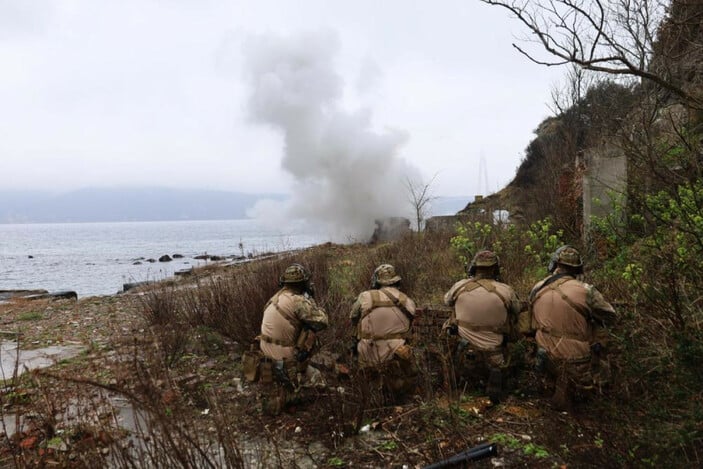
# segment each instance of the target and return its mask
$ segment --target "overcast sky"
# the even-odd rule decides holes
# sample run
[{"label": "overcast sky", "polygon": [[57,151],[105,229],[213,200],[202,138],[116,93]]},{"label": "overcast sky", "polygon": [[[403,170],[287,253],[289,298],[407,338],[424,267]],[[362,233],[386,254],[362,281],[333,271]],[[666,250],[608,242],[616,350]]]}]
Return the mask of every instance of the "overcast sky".
[{"label": "overcast sky", "polygon": [[[60,191],[83,187],[150,186],[202,188],[252,192],[291,192],[296,178],[281,167],[285,154],[283,128],[251,113],[252,73],[247,71],[247,44],[253,38],[275,36],[281,42],[307,33],[335,44],[323,52],[340,81],[341,93],[328,96],[340,110],[365,115],[372,132],[403,136],[391,144],[394,157],[417,169],[426,180],[437,174],[433,189],[436,195],[470,195],[493,192],[504,186],[513,176],[537,125],[547,116],[550,90],[565,70],[536,66],[517,53],[510,45],[521,32],[504,10],[490,7],[475,0],[394,1],[266,0],[238,1],[213,0],[0,0],[0,189],[47,189]],[[485,160],[486,177],[478,171]]]}]

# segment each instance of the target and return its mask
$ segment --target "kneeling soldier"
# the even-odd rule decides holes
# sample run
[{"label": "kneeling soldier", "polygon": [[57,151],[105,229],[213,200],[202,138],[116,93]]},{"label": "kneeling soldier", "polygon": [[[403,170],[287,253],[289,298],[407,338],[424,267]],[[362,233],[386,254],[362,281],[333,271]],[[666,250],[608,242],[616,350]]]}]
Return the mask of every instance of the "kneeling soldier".
[{"label": "kneeling soldier", "polygon": [[442,326],[447,335],[459,337],[452,351],[455,373],[467,381],[474,380],[487,381],[486,392],[493,403],[499,402],[502,392],[504,375],[503,371],[507,368],[506,346],[514,327],[521,308],[521,304],[513,288],[499,281],[500,267],[498,256],[491,251],[486,250],[477,253],[467,267],[468,278],[455,283],[445,295],[444,300],[446,305],[454,307],[453,316]]},{"label": "kneeling soldier", "polygon": [[318,306],[313,298],[313,292],[310,280],[311,276],[308,270],[300,264],[291,264],[282,274],[279,281],[281,288],[266,304],[261,325],[261,333],[258,337],[262,356],[259,366],[259,381],[270,387],[262,393],[262,409],[264,414],[277,415],[289,404],[296,400],[302,387],[307,386],[325,385],[320,371],[308,364],[310,357],[317,349],[318,341],[315,334],[328,326],[328,317],[324,310]]},{"label": "kneeling soldier", "polygon": [[570,408],[575,392],[584,393],[599,389],[609,378],[607,362],[601,360],[607,337],[606,327],[612,324],[617,318],[614,308],[595,287],[579,280],[583,273],[583,263],[579,252],[571,246],[562,246],[553,253],[548,269],[551,275],[536,284],[531,291],[529,300],[532,325],[538,347],[536,365],[539,371],[547,371],[555,380],[553,403],[558,409],[566,410]]},{"label": "kneeling soldier", "polygon": [[379,386],[384,393],[388,393],[391,400],[395,402],[416,389],[417,369],[411,347],[407,343],[410,336],[412,323],[416,306],[412,299],[398,289],[401,279],[391,264],[382,264],[375,269],[371,282],[371,289],[363,292],[359,295],[351,310],[350,317],[353,326],[355,342],[353,352],[357,355],[360,368],[366,375],[368,382]]}]

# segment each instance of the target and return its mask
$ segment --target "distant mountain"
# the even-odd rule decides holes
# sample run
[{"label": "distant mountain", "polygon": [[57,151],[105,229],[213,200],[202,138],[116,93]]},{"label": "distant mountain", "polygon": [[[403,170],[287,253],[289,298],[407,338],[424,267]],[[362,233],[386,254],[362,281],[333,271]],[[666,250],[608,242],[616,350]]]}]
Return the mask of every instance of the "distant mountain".
[{"label": "distant mountain", "polygon": [[464,209],[468,204],[474,200],[474,196],[439,196],[431,201],[430,216],[434,216],[453,215]]},{"label": "distant mountain", "polygon": [[262,198],[282,200],[287,197],[280,194],[250,194],[235,192],[204,190],[153,188],[137,188],[135,189],[84,189],[58,194],[39,191],[0,191],[0,223],[98,222],[105,221],[148,221],[236,219],[246,218],[246,211]]},{"label": "distant mountain", "polygon": [[[247,218],[246,211],[261,199],[285,200],[287,196],[280,194],[252,194],[223,191],[156,188],[110,189],[91,188],[57,194],[40,191],[0,191],[0,223],[52,223],[75,222],[141,221],[240,219]],[[430,216],[454,214],[463,209],[473,198],[468,197],[437,197],[431,201]]]}]

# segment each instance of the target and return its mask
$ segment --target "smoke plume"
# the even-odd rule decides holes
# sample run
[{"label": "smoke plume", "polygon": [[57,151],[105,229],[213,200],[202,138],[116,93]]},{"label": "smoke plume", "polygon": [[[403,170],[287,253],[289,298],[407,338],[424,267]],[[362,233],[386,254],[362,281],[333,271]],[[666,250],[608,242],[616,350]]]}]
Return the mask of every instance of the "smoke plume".
[{"label": "smoke plume", "polygon": [[372,234],[376,218],[405,215],[409,212],[408,193],[405,182],[408,178],[417,179],[418,172],[397,154],[408,137],[404,132],[392,131],[377,132],[372,129],[371,111],[367,109],[350,112],[343,109],[341,103],[345,84],[334,68],[334,59],[340,47],[337,36],[328,32],[285,37],[271,35],[251,37],[245,47],[247,74],[252,90],[248,105],[251,118],[256,122],[272,126],[282,132],[285,146],[282,167],[294,180],[291,200],[283,207],[272,207],[270,202],[256,208],[259,213],[277,209],[277,219],[286,216],[324,225],[333,239],[365,241]]}]

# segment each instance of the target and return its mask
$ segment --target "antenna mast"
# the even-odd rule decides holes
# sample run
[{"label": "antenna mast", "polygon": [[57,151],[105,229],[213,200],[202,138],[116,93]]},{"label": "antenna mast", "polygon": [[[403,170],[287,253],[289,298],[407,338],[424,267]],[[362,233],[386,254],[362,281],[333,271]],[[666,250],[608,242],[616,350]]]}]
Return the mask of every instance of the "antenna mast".
[{"label": "antenna mast", "polygon": [[481,150],[480,155],[479,161],[478,176],[478,191],[480,195],[487,196],[489,188],[488,187],[488,182],[487,165],[485,156],[483,150]]}]

